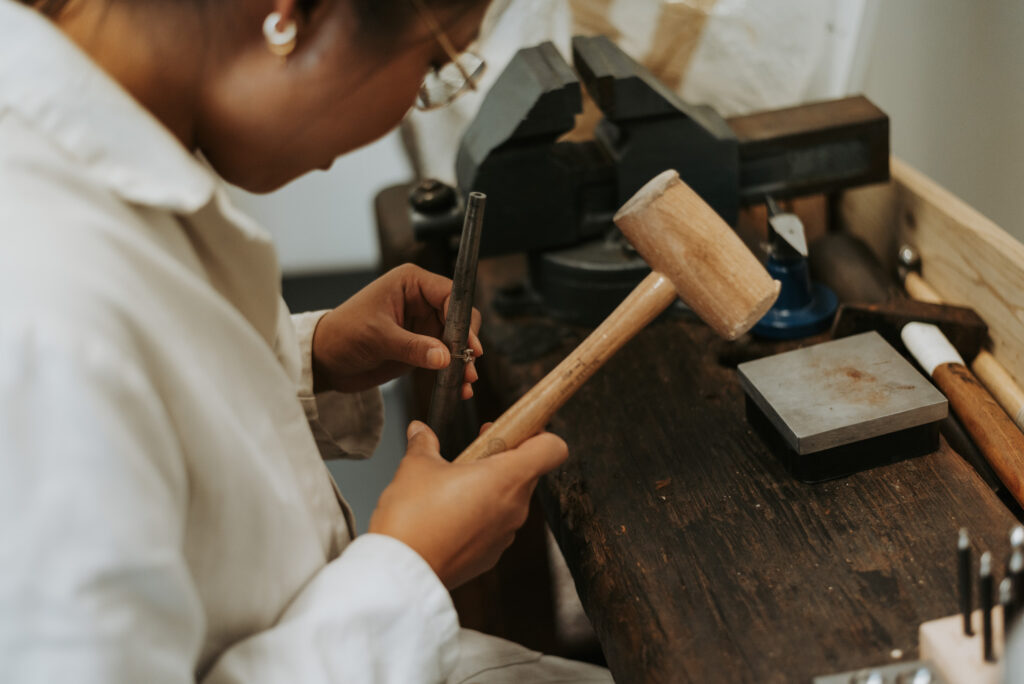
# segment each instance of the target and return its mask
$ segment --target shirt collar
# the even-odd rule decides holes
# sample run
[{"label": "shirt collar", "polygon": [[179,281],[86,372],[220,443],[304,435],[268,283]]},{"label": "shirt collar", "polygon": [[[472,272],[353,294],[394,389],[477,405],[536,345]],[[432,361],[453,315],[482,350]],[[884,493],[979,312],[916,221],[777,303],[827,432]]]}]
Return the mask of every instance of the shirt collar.
[{"label": "shirt collar", "polygon": [[210,201],[219,182],[215,175],[174,137],[168,129],[84,53],[51,22],[36,11],[12,0],[0,0],[0,115],[6,109],[17,113],[65,152],[81,162],[92,177],[128,202],[184,213],[194,213]]}]

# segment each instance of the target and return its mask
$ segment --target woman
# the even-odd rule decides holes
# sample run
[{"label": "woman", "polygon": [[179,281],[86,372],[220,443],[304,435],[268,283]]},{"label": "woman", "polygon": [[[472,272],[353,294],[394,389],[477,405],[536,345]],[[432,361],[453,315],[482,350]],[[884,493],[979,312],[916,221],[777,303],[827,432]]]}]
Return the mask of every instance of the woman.
[{"label": "woman", "polygon": [[474,37],[486,4],[477,0],[40,0],[36,8],[0,1],[0,399],[0,681],[179,682],[461,681],[481,669],[509,681],[607,681],[607,671],[539,656],[509,643],[460,630],[446,590],[491,566],[523,520],[535,480],[567,457],[564,442],[546,433],[480,464],[454,466],[440,458],[436,437],[421,423],[410,424],[407,455],[372,518],[369,533],[354,540],[350,518],[320,456],[371,452],[382,415],[376,385],[412,367],[441,368],[450,358],[437,336],[450,282],[409,266],[392,271],[332,312],[290,316],[280,303],[277,262],[266,233],[231,207],[215,174],[250,190],[267,191],[385,133],[398,121],[420,91],[438,105],[458,92],[420,86]]}]

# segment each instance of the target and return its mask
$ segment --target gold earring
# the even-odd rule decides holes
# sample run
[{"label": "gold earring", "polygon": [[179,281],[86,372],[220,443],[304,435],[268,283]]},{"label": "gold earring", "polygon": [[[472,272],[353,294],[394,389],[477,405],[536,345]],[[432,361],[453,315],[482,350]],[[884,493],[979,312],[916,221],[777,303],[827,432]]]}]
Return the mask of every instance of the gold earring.
[{"label": "gold earring", "polygon": [[275,11],[269,14],[266,18],[263,25],[263,33],[267,46],[271,53],[283,59],[289,55],[294,49],[296,44],[297,26],[293,18],[282,22],[281,14]]}]

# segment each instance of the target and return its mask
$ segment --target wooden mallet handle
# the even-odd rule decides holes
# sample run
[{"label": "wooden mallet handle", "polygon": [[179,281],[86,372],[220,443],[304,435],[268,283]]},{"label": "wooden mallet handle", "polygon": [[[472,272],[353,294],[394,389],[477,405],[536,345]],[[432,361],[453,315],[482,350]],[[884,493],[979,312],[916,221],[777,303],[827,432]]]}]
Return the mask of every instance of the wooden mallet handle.
[{"label": "wooden mallet handle", "polygon": [[551,417],[603,363],[674,301],[677,295],[672,283],[662,274],[652,271],[598,327],[555,368],[499,417],[491,427],[460,454],[456,462],[477,460],[515,447],[541,430]]},{"label": "wooden mallet handle", "polygon": [[778,298],[779,286],[726,223],[695,193],[680,180],[676,171],[666,171],[647,184],[616,214],[615,221],[653,270],[576,349],[511,407],[455,460],[461,462],[477,460],[515,447],[538,432],[547,424],[553,414],[619,349],[679,297],[724,338],[734,339],[754,325]]}]

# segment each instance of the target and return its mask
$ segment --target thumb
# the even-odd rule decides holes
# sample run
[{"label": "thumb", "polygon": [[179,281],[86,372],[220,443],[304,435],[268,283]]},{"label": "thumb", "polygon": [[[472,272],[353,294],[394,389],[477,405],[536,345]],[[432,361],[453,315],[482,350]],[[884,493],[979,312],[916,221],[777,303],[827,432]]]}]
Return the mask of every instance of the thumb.
[{"label": "thumb", "polygon": [[417,334],[398,327],[388,346],[392,360],[408,365],[434,370],[446,367],[450,361],[450,354],[443,342],[432,336]]},{"label": "thumb", "polygon": [[439,441],[432,429],[424,423],[417,420],[411,421],[407,429],[407,436],[408,444],[406,450],[406,455],[418,455],[441,458]]},{"label": "thumb", "polygon": [[561,465],[568,458],[568,447],[563,439],[549,432],[542,432],[524,442],[514,449],[494,455],[490,460],[500,460],[504,467],[514,470],[527,479],[536,479]]}]

